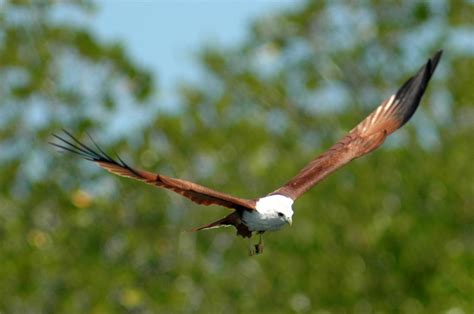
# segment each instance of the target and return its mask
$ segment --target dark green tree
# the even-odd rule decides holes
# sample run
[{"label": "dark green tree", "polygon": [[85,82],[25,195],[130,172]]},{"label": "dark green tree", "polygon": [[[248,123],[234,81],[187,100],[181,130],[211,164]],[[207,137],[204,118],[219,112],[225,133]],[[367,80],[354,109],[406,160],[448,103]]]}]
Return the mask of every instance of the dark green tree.
[{"label": "dark green tree", "polygon": [[[181,84],[179,108],[172,111],[154,110],[152,76],[132,62],[120,45],[100,42],[91,31],[52,18],[58,8],[87,13],[94,7],[86,2],[30,4],[11,0],[1,11],[0,76],[2,98],[0,128],[2,170],[0,174],[0,308],[8,312],[223,312],[400,313],[467,313],[473,309],[474,277],[474,169],[471,165],[474,152],[473,90],[472,23],[474,8],[469,2],[426,1],[305,2],[288,11],[259,17],[250,27],[247,39],[235,47],[205,46],[196,58],[204,69],[201,84]],[[82,138],[87,129],[107,151],[120,153],[130,164],[191,180],[244,197],[258,197],[278,187],[316,155],[333,144],[419,68],[433,52],[443,47],[445,55],[413,120],[375,152],[344,167],[295,203],[294,227],[267,236],[267,252],[251,259],[246,254],[246,242],[227,229],[188,235],[185,230],[221,216],[226,209],[199,207],[174,195],[107,174],[91,164],[57,153],[45,143],[64,126]],[[120,106],[126,105],[151,118],[140,126],[113,129],[113,121]]]}]

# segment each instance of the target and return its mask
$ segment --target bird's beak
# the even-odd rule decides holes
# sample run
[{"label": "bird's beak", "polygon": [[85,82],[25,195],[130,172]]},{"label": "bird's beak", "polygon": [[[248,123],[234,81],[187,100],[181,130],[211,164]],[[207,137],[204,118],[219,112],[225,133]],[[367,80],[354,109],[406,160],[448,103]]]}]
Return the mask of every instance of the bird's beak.
[{"label": "bird's beak", "polygon": [[292,223],[292,218],[291,217],[287,217],[286,221],[291,227]]}]

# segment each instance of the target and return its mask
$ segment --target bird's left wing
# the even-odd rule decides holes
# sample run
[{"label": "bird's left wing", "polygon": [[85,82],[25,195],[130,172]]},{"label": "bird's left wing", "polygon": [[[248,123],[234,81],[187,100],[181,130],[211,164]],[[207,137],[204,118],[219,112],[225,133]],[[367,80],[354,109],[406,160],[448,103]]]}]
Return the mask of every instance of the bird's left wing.
[{"label": "bird's left wing", "polygon": [[69,138],[62,137],[53,133],[53,136],[61,142],[51,144],[63,150],[76,154],[85,159],[94,162],[106,170],[117,175],[134,179],[156,186],[171,190],[191,200],[196,203],[204,205],[218,205],[234,209],[252,211],[255,209],[255,201],[240,198],[210,189],[192,182],[175,178],[130,167],[118,155],[116,160],[112,158],[107,154],[91,139],[94,144],[96,149],[94,149],[82,143],[68,132],[64,130]]},{"label": "bird's left wing", "polygon": [[353,129],[343,138],[324,153],[313,160],[293,178],[283,186],[269,194],[280,194],[289,197],[294,200],[300,196],[321,180],[334,171],[356,158],[364,155],[372,151],[381,145],[385,141],[386,137],[405,124],[411,117],[417,108],[423,94],[443,52],[439,51],[412,77],[393,95],[384,101],[366,118]]}]

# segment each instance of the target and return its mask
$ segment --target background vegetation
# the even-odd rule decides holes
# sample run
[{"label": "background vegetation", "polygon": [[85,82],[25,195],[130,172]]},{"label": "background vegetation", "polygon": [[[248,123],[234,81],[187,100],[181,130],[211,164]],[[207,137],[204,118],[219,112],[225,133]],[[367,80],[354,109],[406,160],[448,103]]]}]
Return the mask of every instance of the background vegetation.
[{"label": "background vegetation", "polygon": [[[172,109],[157,103],[156,76],[132,61],[122,44],[101,42],[91,30],[56,17],[61,10],[93,15],[93,4],[86,1],[12,1],[2,1],[0,18],[0,313],[105,313],[109,312],[160,313],[260,313],[471,313],[474,308],[474,150],[473,25],[474,7],[471,1],[415,1],[305,2],[288,11],[256,18],[243,43],[233,47],[204,46],[196,59],[203,70],[201,83],[182,83],[179,89],[179,105]],[[110,152],[116,151],[134,165],[191,180],[248,198],[267,194],[297,172],[306,162],[333,143],[391,93],[440,47],[446,51],[415,118],[376,152],[345,167],[295,203],[294,226],[266,236],[266,251],[262,256],[247,257],[247,243],[228,229],[189,234],[183,231],[223,215],[226,209],[200,207],[167,192],[112,176],[86,162],[60,154],[46,143],[64,127],[83,138],[87,130]],[[117,114],[122,105],[149,119],[138,125]]]}]

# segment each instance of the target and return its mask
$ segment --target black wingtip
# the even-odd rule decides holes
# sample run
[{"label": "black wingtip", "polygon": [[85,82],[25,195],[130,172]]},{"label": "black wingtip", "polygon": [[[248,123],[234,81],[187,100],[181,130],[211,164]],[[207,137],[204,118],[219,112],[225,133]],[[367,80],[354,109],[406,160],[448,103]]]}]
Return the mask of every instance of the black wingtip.
[{"label": "black wingtip", "polygon": [[436,69],[440,59],[441,59],[443,52],[443,50],[439,50],[428,60],[425,66],[426,68],[426,70],[429,74],[428,80],[430,79]]},{"label": "black wingtip", "polygon": [[436,68],[438,63],[442,56],[443,52],[443,50],[441,49],[438,51],[430,58],[429,63],[431,63],[430,67],[431,69],[431,74],[433,73]]},{"label": "black wingtip", "polygon": [[97,148],[95,150],[80,141],[69,132],[64,129],[62,131],[68,136],[62,136],[55,134],[51,135],[58,140],[58,143],[52,142],[48,142],[53,146],[60,149],[62,151],[68,152],[77,155],[82,158],[94,162],[102,162],[110,164],[114,164],[118,166],[126,169],[138,177],[143,177],[138,171],[134,169],[124,162],[118,154],[116,155],[117,161],[111,157],[106,153],[100,147],[89,134],[87,134],[93,144]]},{"label": "black wingtip", "polygon": [[415,75],[405,82],[405,83],[397,92],[395,96],[395,101],[399,103],[398,116],[402,122],[400,126],[406,123],[412,116],[416,110],[426,89],[431,78],[435,71],[443,53],[443,50],[438,50]]},{"label": "black wingtip", "polygon": [[[52,136],[60,142],[48,142],[52,145],[58,148],[63,151],[69,152],[79,156],[87,160],[98,162],[113,162],[115,161],[106,154],[97,146],[98,151],[94,150],[80,141],[69,132],[63,128],[62,130],[66,136],[62,135],[54,134],[53,132]],[[95,142],[93,142],[96,146]]]}]

